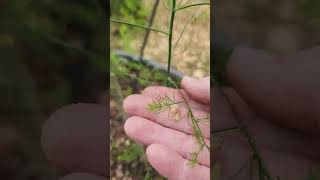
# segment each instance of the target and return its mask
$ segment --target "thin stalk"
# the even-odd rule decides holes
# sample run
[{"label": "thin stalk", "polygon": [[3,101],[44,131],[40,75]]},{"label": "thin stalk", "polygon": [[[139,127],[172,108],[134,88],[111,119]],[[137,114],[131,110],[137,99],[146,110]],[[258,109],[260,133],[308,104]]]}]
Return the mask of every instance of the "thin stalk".
[{"label": "thin stalk", "polygon": [[229,131],[235,130],[239,130],[239,127],[237,126],[235,127],[227,128],[223,129],[215,130],[212,131],[212,134],[215,134]]},{"label": "thin stalk", "polygon": [[[142,62],[142,60],[144,55],[144,51],[148,41],[150,32],[150,29],[147,29],[145,33],[144,38],[140,51],[140,57],[139,57],[141,64]],[[153,7],[150,18],[149,17],[148,28],[151,28],[153,24],[154,19],[157,11],[157,8],[159,4],[159,0],[156,0]]]},{"label": "thin stalk", "polygon": [[172,56],[172,49],[173,41],[172,43],[173,33],[174,22],[175,16],[176,0],[172,0],[171,11],[170,21],[168,37],[168,59],[167,76],[168,77],[167,84],[168,87],[169,83],[169,79],[170,71]]},{"label": "thin stalk", "polygon": [[161,0],[162,4],[165,9],[170,10],[166,5],[164,1],[162,0]]},{"label": "thin stalk", "polygon": [[110,19],[110,21],[116,23],[123,24],[131,26],[137,27],[148,30],[161,33],[167,35],[168,37],[169,33],[164,31],[152,28],[151,28],[144,26],[131,23],[118,20]]},{"label": "thin stalk", "polygon": [[184,6],[190,3],[190,0],[189,0],[182,5],[182,3],[178,4],[180,5],[176,7],[179,8],[179,7]]},{"label": "thin stalk", "polygon": [[[182,36],[184,34],[188,24],[190,24],[188,23],[187,22],[184,26],[183,30],[182,31],[179,36],[179,37],[174,46],[173,49],[174,57],[175,55],[175,51],[178,46]],[[195,15],[195,13],[191,18],[191,19],[192,20]],[[181,52],[185,51],[186,47],[185,49]],[[190,23],[192,22],[190,20]]]},{"label": "thin stalk", "polygon": [[254,140],[250,134],[248,129],[247,128],[243,123],[243,121],[238,118],[236,113],[229,98],[223,91],[219,85],[218,88],[219,91],[224,97],[228,103],[233,114],[235,115],[236,119],[237,120],[241,131],[247,140],[248,143],[251,148],[253,155],[256,159],[259,167],[259,180],[265,180],[265,178],[268,180],[272,180],[271,176],[262,158]]},{"label": "thin stalk", "polygon": [[210,5],[210,2],[205,2],[203,3],[197,3],[184,6],[177,8],[174,10],[175,12],[185,9],[196,6],[209,5]]},{"label": "thin stalk", "polygon": [[179,88],[175,82],[169,77],[168,80],[171,84],[172,83],[175,87],[180,93],[182,97],[182,98],[186,105],[188,110],[188,113],[190,117],[192,123],[192,127],[194,132],[194,134],[199,143],[201,147],[200,148],[206,147],[209,151],[210,153],[210,148],[205,141],[204,136],[197,122],[197,119],[193,113],[191,108],[185,97],[183,93]]},{"label": "thin stalk", "polygon": [[179,36],[179,37],[174,46],[173,53],[174,51],[177,47],[181,38],[185,31],[188,24],[186,23],[184,26],[183,30],[182,31]]},{"label": "thin stalk", "polygon": [[183,0],[180,0],[180,1],[177,6],[178,8],[180,6]]}]

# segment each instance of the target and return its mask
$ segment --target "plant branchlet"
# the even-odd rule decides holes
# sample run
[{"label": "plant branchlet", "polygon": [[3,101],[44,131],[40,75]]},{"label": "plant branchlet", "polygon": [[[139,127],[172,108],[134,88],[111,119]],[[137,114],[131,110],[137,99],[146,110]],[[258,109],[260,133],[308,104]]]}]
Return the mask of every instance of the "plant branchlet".
[{"label": "plant branchlet", "polygon": [[147,105],[147,109],[152,112],[156,113],[163,112],[167,110],[168,110],[169,113],[173,114],[175,120],[178,121],[180,120],[181,116],[180,112],[178,108],[181,108],[177,105],[181,104],[184,108],[185,107],[187,111],[187,117],[189,125],[191,126],[193,131],[193,135],[195,138],[199,146],[199,148],[195,151],[191,153],[190,165],[194,166],[195,165],[196,165],[198,161],[198,157],[201,151],[205,148],[209,151],[210,151],[210,147],[205,140],[205,138],[200,128],[199,124],[200,122],[205,123],[205,120],[208,120],[207,124],[209,127],[209,114],[205,117],[199,118],[194,115],[193,111],[187,101],[182,92],[174,81],[170,78],[169,79],[169,83],[173,84],[173,85],[179,92],[182,98],[182,101],[177,102],[174,97],[174,95],[172,98],[167,95],[161,96],[155,99],[150,103]]},{"label": "plant branchlet", "polygon": [[[250,171],[255,168],[257,168],[257,172],[259,180],[271,180],[273,179],[270,174],[269,170],[268,170],[259,150],[258,149],[254,139],[252,136],[249,132],[248,128],[244,125],[243,120],[239,119],[229,98],[225,93],[222,88],[219,84],[216,84],[216,86],[219,91],[225,99],[227,102],[229,106],[231,111],[234,115],[238,124],[236,127],[232,127],[220,130],[213,131],[213,135],[224,132],[235,130],[239,130],[243,135],[246,138],[251,150],[251,152]],[[252,179],[253,174],[251,171],[251,177]],[[240,171],[244,168],[242,168],[238,171]]]}]

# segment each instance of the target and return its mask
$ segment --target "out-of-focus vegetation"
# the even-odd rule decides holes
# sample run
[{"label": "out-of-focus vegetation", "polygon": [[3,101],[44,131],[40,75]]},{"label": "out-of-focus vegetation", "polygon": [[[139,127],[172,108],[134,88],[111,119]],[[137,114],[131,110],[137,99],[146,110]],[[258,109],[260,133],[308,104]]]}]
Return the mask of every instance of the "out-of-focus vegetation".
[{"label": "out-of-focus vegetation", "polygon": [[320,14],[319,10],[320,6],[320,1],[314,0],[297,0],[296,3],[298,13],[299,13],[306,19],[308,19],[312,21],[320,22]]},{"label": "out-of-focus vegetation", "polygon": [[[320,45],[320,10],[320,1],[314,0],[286,0],[266,1],[244,0],[229,0],[225,1],[216,1],[215,6],[216,30],[224,33],[239,44],[271,52],[282,54],[286,54],[295,53],[300,50],[308,48],[312,48]],[[313,168],[306,180],[320,179],[319,174],[319,168]]]},{"label": "out-of-focus vegetation", "polygon": [[43,156],[40,143],[41,127],[46,118],[58,108],[73,102],[100,102],[102,92],[106,89],[106,85],[100,82],[106,82],[107,67],[104,52],[106,35],[105,28],[105,16],[103,1],[95,0],[91,1],[81,0],[50,0],[44,1],[26,0],[22,1],[14,0],[0,1],[0,52],[1,56],[0,67],[0,86],[1,96],[0,109],[1,113],[0,122],[0,158],[0,179],[8,179],[12,180],[19,179],[33,180],[38,179],[56,179],[61,174],[48,164]]}]

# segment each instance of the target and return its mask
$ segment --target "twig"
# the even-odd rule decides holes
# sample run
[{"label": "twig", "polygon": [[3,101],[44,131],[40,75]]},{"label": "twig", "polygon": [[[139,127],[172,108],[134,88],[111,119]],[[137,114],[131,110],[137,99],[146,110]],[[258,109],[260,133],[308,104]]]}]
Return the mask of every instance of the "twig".
[{"label": "twig", "polygon": [[248,143],[251,148],[253,155],[256,159],[259,167],[259,179],[261,180],[265,180],[263,179],[267,178],[267,180],[272,180],[271,176],[259,152],[254,140],[250,134],[247,128],[243,123],[243,121],[238,118],[237,113],[236,113],[228,96],[224,93],[222,89],[218,85],[218,89],[219,91],[224,97],[228,103],[231,111],[234,115],[239,125],[241,131],[247,140]]},{"label": "twig", "polygon": [[[144,51],[149,38],[150,30],[151,29],[147,29],[145,33],[143,42],[140,50],[140,54],[139,58],[142,63],[142,61],[144,55]],[[155,2],[152,10],[151,15],[149,19],[148,28],[151,28],[157,11],[157,8],[159,4],[159,0],[155,0]]]},{"label": "twig", "polygon": [[177,11],[176,12],[178,11],[192,7],[196,6],[209,5],[210,5],[210,2],[205,2],[203,3],[198,3],[192,4],[177,8],[173,11]]},{"label": "twig", "polygon": [[144,26],[131,23],[118,20],[110,19],[110,22],[118,23],[127,25],[137,27],[144,29],[145,29],[161,33],[167,35],[168,35],[170,34],[164,31],[152,28],[151,28]]},{"label": "twig", "polygon": [[173,32],[174,22],[175,16],[176,0],[172,0],[171,11],[170,21],[168,37],[168,60],[167,75],[168,79],[167,82],[167,87],[169,84],[169,79],[170,71],[172,56],[172,44]]},{"label": "twig", "polygon": [[[197,118],[194,115],[192,111],[191,107],[188,103],[183,93],[179,88],[175,82],[169,77],[169,82],[172,83],[179,92],[181,95],[186,105],[189,112],[190,118],[192,121],[192,122],[194,133],[200,144],[200,145],[204,145],[210,152],[210,148],[205,142],[203,134],[197,122]],[[199,137],[196,136],[199,135]]]},{"label": "twig", "polygon": [[239,128],[237,125],[236,127],[224,128],[226,129],[213,130],[211,133],[215,134],[224,132],[229,131],[235,130],[239,130]]}]

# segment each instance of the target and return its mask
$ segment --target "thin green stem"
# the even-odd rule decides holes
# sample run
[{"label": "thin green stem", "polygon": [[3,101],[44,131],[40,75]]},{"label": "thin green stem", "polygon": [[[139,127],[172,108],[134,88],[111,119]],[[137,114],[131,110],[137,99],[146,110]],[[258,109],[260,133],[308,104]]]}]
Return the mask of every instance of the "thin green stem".
[{"label": "thin green stem", "polygon": [[[169,79],[171,65],[172,55],[172,48],[173,42],[172,44],[173,32],[174,22],[175,16],[176,0],[172,0],[171,10],[170,23],[169,27],[168,42],[168,61],[167,74],[167,78]],[[169,85],[169,81],[167,80],[167,86]]]},{"label": "thin green stem", "polygon": [[213,130],[212,133],[215,134],[225,132],[234,130],[238,130],[239,128],[237,125],[236,127],[224,128],[226,129]]},{"label": "thin green stem", "polygon": [[162,4],[165,9],[169,10],[169,9],[163,0],[161,0]]},{"label": "thin green stem", "polygon": [[271,176],[262,158],[254,140],[250,134],[248,129],[247,128],[243,123],[243,121],[238,118],[237,119],[237,114],[236,114],[231,102],[231,101],[228,96],[224,93],[220,86],[217,86],[217,87],[219,91],[223,96],[225,98],[229,105],[231,110],[236,117],[236,121],[237,120],[241,131],[247,140],[248,143],[253,153],[254,158],[256,158],[259,168],[259,179],[261,180],[265,180],[265,178],[268,180],[272,180]]},{"label": "thin green stem", "polygon": [[184,27],[182,31],[179,36],[179,37],[174,46],[173,53],[174,51],[177,47],[181,38],[185,31],[187,26],[187,22],[184,26]]},{"label": "thin green stem", "polygon": [[119,24],[123,24],[136,27],[152,31],[157,32],[164,34],[168,36],[169,34],[169,33],[164,31],[152,28],[151,28],[144,26],[131,23],[118,20],[110,19],[110,22],[119,23]]},{"label": "thin green stem", "polygon": [[185,9],[192,7],[206,5],[210,5],[210,2],[206,2],[202,3],[197,3],[184,6],[174,9],[175,12]]},{"label": "thin green stem", "polygon": [[190,2],[190,0],[189,0],[183,4],[182,3],[178,6],[176,7],[179,8],[182,6],[188,5]]},{"label": "thin green stem", "polygon": [[[147,29],[149,30],[146,30],[143,40],[143,42],[140,49],[139,60],[140,58],[140,63],[142,63],[142,60],[144,56],[144,52],[149,38],[150,30],[151,29]],[[158,4],[159,6],[159,0],[156,0],[153,6],[153,8],[151,12],[151,15],[148,22],[148,28],[150,28],[152,27],[153,23],[157,10]]]},{"label": "thin green stem", "polygon": [[183,0],[180,0],[180,1],[177,6],[178,8],[180,6]]},{"label": "thin green stem", "polygon": [[201,147],[200,147],[202,150],[203,146],[207,148],[210,153],[210,148],[207,144],[204,138],[204,136],[197,122],[197,119],[193,113],[191,107],[187,101],[183,93],[179,88],[175,82],[169,77],[168,80],[171,84],[172,83],[175,87],[180,93],[182,97],[182,98],[186,105],[188,110],[188,114],[191,120],[193,131],[194,135]]}]

